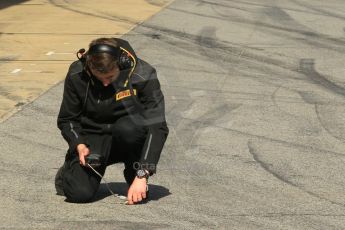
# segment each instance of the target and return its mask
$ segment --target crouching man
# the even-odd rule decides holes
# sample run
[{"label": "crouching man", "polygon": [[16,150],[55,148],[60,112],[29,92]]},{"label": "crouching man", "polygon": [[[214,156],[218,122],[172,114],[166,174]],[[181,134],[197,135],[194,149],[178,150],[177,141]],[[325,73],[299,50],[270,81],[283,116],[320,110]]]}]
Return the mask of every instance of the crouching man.
[{"label": "crouching man", "polygon": [[58,127],[69,146],[65,159],[64,165],[59,169],[55,179],[57,194],[66,196],[67,200],[71,202],[88,202],[93,198],[99,187],[101,179],[87,164],[88,160],[96,157],[101,163],[95,169],[103,176],[107,166],[117,163],[124,163],[124,177],[129,187],[127,196],[128,204],[134,204],[147,198],[147,179],[156,172],[156,168],[162,150],[169,131],[165,119],[164,97],[160,88],[155,69],[137,56],[127,41],[116,38],[100,38],[91,42],[87,52],[80,50],[79,55],[79,60],[71,64],[65,80],[63,98],[57,120]]}]

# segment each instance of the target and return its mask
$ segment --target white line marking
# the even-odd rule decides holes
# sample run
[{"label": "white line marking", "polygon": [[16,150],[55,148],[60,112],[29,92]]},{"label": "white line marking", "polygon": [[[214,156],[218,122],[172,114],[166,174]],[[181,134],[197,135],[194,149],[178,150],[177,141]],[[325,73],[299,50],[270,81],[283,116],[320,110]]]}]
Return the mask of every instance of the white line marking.
[{"label": "white line marking", "polygon": [[23,69],[14,69],[14,70],[10,72],[13,74],[15,74],[21,71]]},{"label": "white line marking", "polygon": [[53,51],[51,51],[45,54],[48,56],[55,55],[70,55],[75,53],[65,52],[61,52],[57,53]]},{"label": "white line marking", "polygon": [[35,70],[33,71],[24,71],[22,72],[29,73],[41,73],[44,71],[40,70]]}]

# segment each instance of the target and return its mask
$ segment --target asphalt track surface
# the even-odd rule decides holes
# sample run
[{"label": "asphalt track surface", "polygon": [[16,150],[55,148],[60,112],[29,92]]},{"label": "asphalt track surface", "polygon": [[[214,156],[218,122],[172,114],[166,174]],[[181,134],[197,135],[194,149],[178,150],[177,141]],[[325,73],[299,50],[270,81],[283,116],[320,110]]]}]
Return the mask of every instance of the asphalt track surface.
[{"label": "asphalt track surface", "polygon": [[[345,3],[339,0],[323,1],[288,1],[230,0],[226,1],[188,0],[175,0],[172,4],[127,34],[123,38],[128,39],[141,57],[156,66],[165,93],[167,118],[170,130],[170,134],[161,158],[157,174],[151,180],[151,200],[144,205],[128,206],[117,204],[118,200],[110,195],[103,183],[94,202],[87,204],[73,204],[65,202],[63,197],[55,195],[53,180],[58,167],[62,164],[66,146],[56,127],[56,116],[60,105],[63,83],[58,84],[22,110],[0,124],[1,194],[1,220],[0,227],[25,228],[89,229],[94,228],[115,229],[345,229],[344,162],[345,119],[344,40]],[[121,173],[122,165],[108,167],[105,177],[116,192],[125,195],[126,187]]]}]

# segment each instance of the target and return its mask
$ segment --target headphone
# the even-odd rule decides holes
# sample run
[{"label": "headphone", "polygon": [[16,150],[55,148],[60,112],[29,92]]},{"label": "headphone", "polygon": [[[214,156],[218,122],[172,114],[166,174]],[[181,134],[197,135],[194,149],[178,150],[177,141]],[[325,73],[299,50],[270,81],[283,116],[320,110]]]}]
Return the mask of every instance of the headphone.
[{"label": "headphone", "polygon": [[109,54],[114,57],[117,62],[118,65],[120,70],[124,70],[129,69],[135,67],[136,61],[134,56],[128,51],[122,47],[115,47],[110,45],[104,44],[98,44],[91,46],[88,51],[88,52],[85,53],[85,49],[83,48],[78,51],[77,54],[78,59],[82,61],[84,63],[86,62],[87,56],[101,53],[105,53]]}]

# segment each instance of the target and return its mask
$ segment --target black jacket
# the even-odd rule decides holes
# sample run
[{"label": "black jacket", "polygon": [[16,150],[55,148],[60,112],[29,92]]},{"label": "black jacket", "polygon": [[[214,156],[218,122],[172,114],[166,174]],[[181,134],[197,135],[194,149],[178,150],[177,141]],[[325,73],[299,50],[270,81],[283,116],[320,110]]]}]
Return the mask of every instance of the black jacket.
[{"label": "black jacket", "polygon": [[[87,144],[84,137],[89,133],[98,133],[101,135],[105,133],[111,133],[111,125],[119,118],[123,116],[130,115],[133,121],[140,125],[144,125],[148,130],[148,134],[142,152],[140,163],[152,173],[155,173],[155,167],[158,163],[161,152],[169,131],[165,119],[165,114],[164,97],[160,88],[160,84],[156,74],[156,70],[143,60],[137,58],[137,65],[128,83],[128,76],[129,70],[122,70],[117,80],[110,85],[106,87],[97,79],[93,76],[89,76],[85,70],[84,65],[81,61],[77,61],[71,64],[65,80],[63,98],[57,121],[58,127],[61,131],[63,137],[68,142],[70,151],[75,151],[78,144]],[[133,50],[126,41],[121,46],[125,48],[135,55]],[[134,96],[131,92],[136,91]]]}]

